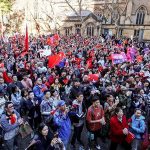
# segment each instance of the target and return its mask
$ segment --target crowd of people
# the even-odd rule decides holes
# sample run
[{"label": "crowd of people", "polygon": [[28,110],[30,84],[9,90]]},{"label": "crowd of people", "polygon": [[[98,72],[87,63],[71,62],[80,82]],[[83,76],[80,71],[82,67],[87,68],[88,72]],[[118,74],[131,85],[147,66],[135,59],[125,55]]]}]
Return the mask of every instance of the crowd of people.
[{"label": "crowd of people", "polygon": [[[1,148],[5,150],[20,150],[18,140],[22,136],[20,128],[27,124],[31,131],[32,139],[25,149],[48,150],[66,150],[72,149],[89,150],[94,148],[99,149],[103,149],[102,142],[105,146],[109,144],[108,149],[113,150],[122,149],[143,150],[149,147],[144,147],[144,141],[149,142],[150,102],[150,44],[138,42],[128,38],[122,38],[118,39],[113,36],[105,35],[98,37],[83,37],[79,35],[61,36],[57,45],[51,47],[52,55],[56,55],[61,52],[65,53],[63,59],[57,64],[51,67],[49,57],[41,56],[38,51],[48,45],[47,40],[48,36],[29,37],[29,48],[24,55],[23,51],[24,47],[23,36],[18,35],[7,39],[6,42],[3,38],[0,41],[0,114]],[[116,54],[122,54],[126,55],[126,59],[112,57]],[[81,138],[83,134],[88,137],[88,143],[86,146],[83,138]],[[129,53],[130,49],[134,50]],[[109,138],[110,145],[107,140]]]}]

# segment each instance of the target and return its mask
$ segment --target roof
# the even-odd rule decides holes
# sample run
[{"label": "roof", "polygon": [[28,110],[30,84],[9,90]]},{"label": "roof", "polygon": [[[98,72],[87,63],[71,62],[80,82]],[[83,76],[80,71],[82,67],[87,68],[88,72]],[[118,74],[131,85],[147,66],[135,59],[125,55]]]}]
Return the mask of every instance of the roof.
[{"label": "roof", "polygon": [[[102,21],[102,18],[98,16],[97,16],[91,12],[89,10],[90,13],[86,16],[82,16],[83,21],[85,21],[91,17],[95,20],[98,21]],[[65,20],[64,18],[64,22],[77,22],[81,20],[81,17],[76,15],[77,16],[68,16]]]},{"label": "roof", "polygon": [[[81,12],[81,16],[84,17],[85,17],[92,13],[91,11],[87,10],[82,10]],[[67,12],[66,15],[68,17],[77,17],[78,15],[73,11],[69,12]],[[78,11],[78,13],[79,13],[79,12]]]}]

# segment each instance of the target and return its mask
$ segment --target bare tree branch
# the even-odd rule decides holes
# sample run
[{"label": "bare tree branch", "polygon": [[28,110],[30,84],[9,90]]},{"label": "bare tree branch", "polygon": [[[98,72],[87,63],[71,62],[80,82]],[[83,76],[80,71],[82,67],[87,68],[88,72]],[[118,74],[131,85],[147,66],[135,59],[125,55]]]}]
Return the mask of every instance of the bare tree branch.
[{"label": "bare tree branch", "polygon": [[121,11],[119,10],[120,4],[119,5],[119,0],[117,0],[115,3],[114,1],[114,0],[112,2],[112,7],[111,12],[113,17],[115,14],[115,12],[117,12],[116,17],[118,18],[115,18],[114,22],[115,20],[115,26],[118,27],[118,23],[120,19],[120,18],[124,13],[126,10],[129,0],[126,0],[124,9]]},{"label": "bare tree branch", "polygon": [[74,9],[73,7],[68,0],[65,0],[65,1],[70,8],[74,11],[76,15],[80,17],[80,14],[76,11],[75,7]]}]

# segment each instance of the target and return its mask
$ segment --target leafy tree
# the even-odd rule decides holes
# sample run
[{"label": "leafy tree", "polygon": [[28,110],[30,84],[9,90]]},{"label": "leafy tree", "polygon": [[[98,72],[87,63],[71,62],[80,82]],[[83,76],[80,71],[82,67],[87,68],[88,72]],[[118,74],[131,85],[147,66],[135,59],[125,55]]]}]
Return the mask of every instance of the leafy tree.
[{"label": "leafy tree", "polygon": [[13,2],[12,0],[0,0],[0,11],[3,12],[7,12],[11,11],[12,6]]}]

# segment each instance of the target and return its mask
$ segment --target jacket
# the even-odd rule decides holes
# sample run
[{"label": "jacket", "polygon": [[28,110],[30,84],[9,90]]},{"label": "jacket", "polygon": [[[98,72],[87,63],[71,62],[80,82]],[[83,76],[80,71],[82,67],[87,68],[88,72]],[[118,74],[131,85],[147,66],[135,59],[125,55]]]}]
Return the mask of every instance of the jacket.
[{"label": "jacket", "polygon": [[123,129],[126,128],[128,129],[128,123],[126,117],[127,116],[123,116],[122,118],[122,122],[119,121],[117,117],[117,115],[113,115],[115,116],[111,117],[110,122],[110,138],[112,142],[118,143],[122,143],[125,139],[125,135],[123,133]]},{"label": "jacket", "polygon": [[88,109],[86,119],[87,123],[87,127],[89,131],[97,131],[101,129],[102,125],[101,126],[100,122],[95,123],[91,123],[91,121],[102,119],[104,116],[104,112],[102,106],[98,107],[100,108],[95,108],[91,105]]},{"label": "jacket", "polygon": [[0,120],[2,128],[4,132],[4,140],[9,140],[13,138],[17,135],[19,130],[19,125],[18,120],[20,117],[20,115],[15,109],[13,114],[17,115],[16,116],[16,120],[15,123],[11,124],[11,123],[7,114],[5,113],[7,112],[3,112],[3,113]]},{"label": "jacket", "polygon": [[21,105],[20,105],[22,97],[21,96],[21,92],[18,92],[11,94],[11,100],[16,110],[20,109]]},{"label": "jacket", "polygon": [[72,108],[70,114],[71,120],[77,128],[77,126],[80,126],[84,124],[84,119],[86,112],[86,107],[83,101],[80,105],[77,100],[74,100],[72,104]]},{"label": "jacket", "polygon": [[131,118],[132,122],[131,123],[131,131],[135,136],[135,138],[140,140],[141,138],[142,140],[142,134],[144,134],[146,126],[145,123],[144,119],[146,118],[144,116],[140,116],[140,118],[136,118],[134,114]]},{"label": "jacket", "polygon": [[[28,114],[28,118],[29,116],[32,120],[33,119],[40,116],[40,108],[39,104],[33,104],[33,103],[29,98],[26,102],[26,106],[27,110],[26,110]],[[35,98],[34,101],[36,102]],[[36,115],[35,116],[35,114],[36,114]]]},{"label": "jacket", "polygon": [[[41,89],[38,85],[35,85],[33,89],[34,94],[37,99],[38,99],[39,103],[41,103],[44,95],[44,91],[43,93]],[[43,89],[45,85],[42,85]]]},{"label": "jacket", "polygon": [[76,94],[80,92],[82,92],[82,87],[81,86],[77,87],[73,86],[70,91],[70,99],[74,100],[75,98],[76,100]]},{"label": "jacket", "polygon": [[66,115],[62,114],[62,112],[60,112],[59,110],[55,112],[54,117],[54,122],[58,127],[58,134],[61,139],[64,143],[66,145],[69,141],[71,134],[71,122],[68,114]]},{"label": "jacket", "polygon": [[34,137],[34,139],[37,143],[35,148],[37,149],[35,150],[54,150],[54,148],[50,145],[52,144],[50,144],[53,138],[53,134],[49,131],[47,136],[46,137],[45,139],[44,136],[43,136],[40,134],[36,134]]}]

